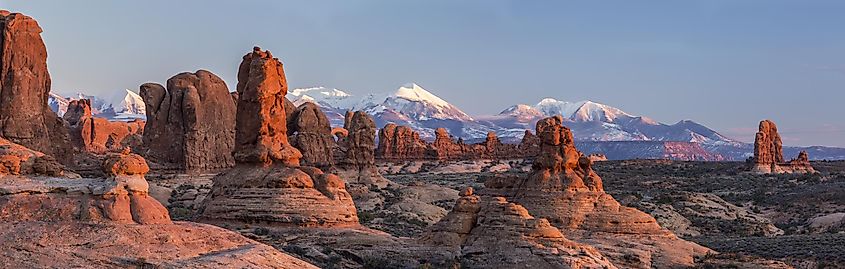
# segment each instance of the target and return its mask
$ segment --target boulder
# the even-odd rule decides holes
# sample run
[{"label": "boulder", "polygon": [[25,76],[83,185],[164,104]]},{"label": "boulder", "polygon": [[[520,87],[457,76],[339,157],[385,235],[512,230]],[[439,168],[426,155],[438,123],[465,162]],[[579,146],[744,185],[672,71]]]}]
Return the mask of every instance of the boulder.
[{"label": "boulder", "polygon": [[70,163],[71,149],[66,129],[62,120],[50,108],[48,104],[48,96],[51,89],[51,81],[47,66],[47,50],[40,35],[42,30],[36,21],[30,17],[20,13],[3,12],[0,16],[0,135],[10,141],[54,157],[64,163]]},{"label": "boulder", "polygon": [[187,171],[201,171],[227,168],[235,165],[231,153],[234,143],[234,124],[235,108],[225,82],[209,71],[200,70],[194,73],[181,73],[167,80],[167,88],[155,83],[145,83],[140,88],[140,94],[145,102],[148,122],[144,128],[143,142],[146,148],[145,156],[164,168]]}]

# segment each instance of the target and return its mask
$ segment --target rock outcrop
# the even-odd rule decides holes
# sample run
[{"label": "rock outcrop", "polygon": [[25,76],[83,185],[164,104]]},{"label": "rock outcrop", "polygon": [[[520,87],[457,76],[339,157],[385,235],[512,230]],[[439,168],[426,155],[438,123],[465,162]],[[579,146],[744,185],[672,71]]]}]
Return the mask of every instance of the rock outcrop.
[{"label": "rock outcrop", "polygon": [[64,115],[64,119],[69,124],[70,135],[72,144],[78,151],[96,154],[102,154],[119,151],[126,147],[138,148],[142,145],[137,145],[137,141],[141,141],[145,122],[137,119],[129,122],[112,122],[102,118],[96,118],[91,115],[91,103],[89,99],[71,100],[67,111]]},{"label": "rock outcrop", "polygon": [[234,157],[237,162],[271,164],[275,162],[291,165],[299,165],[299,161],[302,156],[301,152],[290,145],[287,136],[287,117],[289,113],[285,107],[285,96],[288,90],[286,80],[281,62],[268,51],[262,51],[256,46],[253,51],[245,55],[239,68],[237,90],[239,97],[237,108]]},{"label": "rock outcrop", "polygon": [[461,193],[452,211],[439,222],[429,228],[419,240],[423,244],[446,247],[451,247],[459,260],[470,268],[493,268],[514,267],[537,268],[617,268],[593,247],[566,239],[560,230],[551,225],[548,220],[531,216],[525,208],[517,204],[511,203],[502,197],[481,197],[472,193],[473,189],[469,188]]},{"label": "rock outcrop", "polygon": [[54,157],[64,163],[70,163],[71,149],[66,129],[63,122],[50,108],[48,104],[48,96],[51,89],[51,81],[47,66],[47,50],[40,35],[42,30],[35,20],[23,14],[4,11],[0,13],[0,136],[13,142]]},{"label": "rock outcrop", "polygon": [[314,227],[358,225],[357,213],[352,198],[345,188],[345,182],[336,175],[325,173],[314,167],[298,166],[302,154],[288,143],[284,96],[287,92],[287,86],[281,62],[268,52],[257,47],[244,57],[238,75],[238,102],[235,132],[236,145],[233,154],[237,163],[235,167],[216,176],[213,180],[213,187],[200,209],[199,220],[230,225],[245,224],[259,224],[273,226],[299,226]]},{"label": "rock outcrop", "polygon": [[32,150],[0,137],[0,176],[7,175],[20,175],[33,174],[49,176],[62,176],[65,174],[64,167],[56,161],[54,157]]},{"label": "rock outcrop", "polygon": [[[132,267],[181,268],[244,267],[273,268],[317,268],[309,264],[232,232],[209,225],[182,222],[173,224],[165,207],[149,195],[149,187],[143,175],[150,169],[141,156],[125,152],[109,155],[101,166],[107,178],[70,178],[50,156],[4,140],[0,138],[0,157],[7,165],[10,156],[25,157],[21,165],[34,167],[16,170],[15,174],[0,170],[0,253],[0,264],[12,268],[49,268],[72,267],[123,268]],[[40,169],[50,164],[61,173],[42,173]]]},{"label": "rock outcrop", "polygon": [[407,126],[399,126],[395,124],[389,123],[379,130],[378,137],[378,146],[376,150],[376,156],[381,159],[393,161],[398,161],[418,159],[426,157],[427,144],[420,138],[419,133]]},{"label": "rock outcrop", "polygon": [[373,119],[363,111],[347,112],[347,117],[345,121],[343,131],[338,130],[332,131],[338,135],[338,149],[337,158],[340,160],[336,167],[337,174],[344,179],[350,184],[358,184],[363,185],[367,188],[372,187],[383,188],[387,186],[390,182],[381,175],[375,165],[375,142],[376,128]]},{"label": "rock outcrop", "polygon": [[755,136],[754,153],[752,168],[752,172],[761,174],[780,173],[815,173],[815,171],[809,162],[808,154],[803,150],[796,159],[786,162],[783,157],[782,142],[775,123],[769,120],[762,120],[759,125],[759,129]]},{"label": "rock outcrop", "polygon": [[143,140],[146,150],[144,155],[162,168],[186,171],[201,171],[227,168],[235,165],[231,153],[234,147],[235,106],[224,81],[209,71],[200,70],[194,73],[181,73],[167,80],[167,88],[155,83],[147,83],[140,86],[140,94],[145,102],[147,117]]},{"label": "rock outcrop", "polygon": [[379,132],[379,144],[375,154],[377,158],[388,161],[435,160],[468,160],[491,159],[508,159],[521,158],[526,156],[517,145],[505,144],[501,143],[495,133],[489,132],[484,142],[472,144],[465,144],[462,139],[455,140],[444,127],[435,130],[435,140],[429,143],[420,139],[417,132],[406,126],[398,126],[391,123],[384,126]]},{"label": "rock outcrop", "polygon": [[325,115],[316,104],[309,102],[305,102],[293,111],[287,121],[289,138],[291,145],[298,149],[302,154],[300,161],[303,165],[308,165],[324,169],[332,167],[334,163],[333,153],[334,149],[337,145],[332,134],[330,123]]},{"label": "rock outcrop", "polygon": [[[653,217],[636,209],[623,206],[611,196],[604,192],[601,178],[591,169],[592,161],[576,149],[571,131],[562,125],[563,120],[558,116],[544,119],[537,122],[536,130],[539,141],[539,153],[534,162],[529,176],[521,179],[491,180],[487,192],[492,194],[509,196],[514,202],[523,206],[534,216],[547,219],[553,225],[561,229],[566,236],[570,239],[596,247],[617,266],[629,268],[641,268],[683,266],[691,265],[695,257],[707,253],[708,249],[680,239],[667,230],[661,228]],[[628,244],[637,244],[633,248]]]}]

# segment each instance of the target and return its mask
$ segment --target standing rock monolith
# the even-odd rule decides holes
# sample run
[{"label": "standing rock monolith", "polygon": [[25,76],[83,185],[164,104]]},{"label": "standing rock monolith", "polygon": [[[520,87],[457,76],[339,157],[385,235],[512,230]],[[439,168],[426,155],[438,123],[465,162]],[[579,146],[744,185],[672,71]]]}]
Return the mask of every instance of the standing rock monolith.
[{"label": "standing rock monolith", "polygon": [[51,81],[47,66],[47,51],[41,36],[42,29],[34,19],[20,13],[11,13],[3,10],[0,14],[0,135],[13,142],[55,157],[63,163],[70,163],[71,149],[67,131],[63,122],[50,108],[48,104],[48,98],[51,87]]},{"label": "standing rock monolith", "polygon": [[322,169],[331,168],[334,164],[333,151],[337,145],[332,134],[329,121],[325,115],[316,104],[310,102],[306,102],[301,105],[292,113],[288,119],[288,128],[289,140],[294,147],[298,149],[302,154],[301,163],[304,165],[314,166]]},{"label": "standing rock monolith", "polygon": [[752,167],[752,172],[761,174],[778,173],[814,173],[815,171],[809,162],[808,154],[804,151],[800,152],[797,158],[790,161],[786,162],[783,155],[782,141],[775,123],[769,120],[764,120],[759,123],[759,127],[755,137],[753,162]]},{"label": "standing rock monolith", "polygon": [[256,47],[244,57],[238,75],[238,99],[235,133],[236,146],[233,153],[236,163],[235,167],[217,175],[213,180],[212,189],[199,210],[199,219],[206,222],[233,225],[251,225],[258,224],[314,227],[358,225],[357,212],[351,196],[346,190],[345,182],[336,175],[324,172],[318,168],[299,165],[302,154],[288,143],[284,96],[287,92],[287,86],[281,62],[268,52]]},{"label": "standing rock monolith", "polygon": [[209,71],[201,70],[194,73],[185,72],[176,75],[167,80],[167,88],[155,83],[145,83],[140,88],[140,94],[144,100],[148,120],[144,130],[143,142],[146,148],[145,156],[164,168],[189,171],[200,171],[226,168],[234,166],[234,160],[231,154],[234,144],[235,106],[224,81]]}]

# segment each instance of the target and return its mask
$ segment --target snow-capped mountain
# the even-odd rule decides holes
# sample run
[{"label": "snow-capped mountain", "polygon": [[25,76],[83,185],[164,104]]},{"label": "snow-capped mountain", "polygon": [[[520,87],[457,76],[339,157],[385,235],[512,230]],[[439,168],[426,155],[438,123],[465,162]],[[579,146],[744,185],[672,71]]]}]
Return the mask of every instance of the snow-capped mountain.
[{"label": "snow-capped mountain", "polygon": [[142,98],[136,93],[127,89],[123,91],[116,92],[111,98],[106,99],[95,96],[82,93],[77,93],[66,97],[52,92],[48,98],[48,102],[52,110],[61,116],[67,111],[67,106],[70,100],[88,99],[91,100],[92,112],[94,116],[106,118],[113,120],[119,120],[146,119],[145,105]]},{"label": "snow-capped mountain", "polygon": [[52,110],[57,113],[59,117],[62,117],[67,110],[68,109],[69,101],[68,99],[60,95],[50,92],[48,98],[48,104],[51,109]]},{"label": "snow-capped mountain", "polygon": [[432,137],[436,128],[443,127],[449,129],[451,133],[459,136],[478,137],[485,135],[490,128],[481,127],[474,119],[458,108],[414,83],[404,85],[392,92],[381,94],[370,94],[359,97],[354,96],[341,90],[321,87],[298,89],[291,90],[287,96],[294,104],[299,105],[305,102],[312,102],[322,107],[333,124],[341,125],[346,111],[364,111],[373,116],[378,126],[391,123],[409,126],[420,131],[423,137]]},{"label": "snow-capped mountain", "polygon": [[560,115],[564,118],[567,126],[573,130],[576,139],[583,141],[663,141],[694,142],[704,144],[737,143],[704,126],[689,120],[682,121],[675,124],[664,124],[647,117],[636,116],[614,107],[590,101],[570,102],[561,101],[550,98],[545,98],[533,106],[522,104],[511,106],[497,115],[480,118],[491,122],[498,126],[509,128],[515,128],[532,129],[536,121],[544,117]]}]

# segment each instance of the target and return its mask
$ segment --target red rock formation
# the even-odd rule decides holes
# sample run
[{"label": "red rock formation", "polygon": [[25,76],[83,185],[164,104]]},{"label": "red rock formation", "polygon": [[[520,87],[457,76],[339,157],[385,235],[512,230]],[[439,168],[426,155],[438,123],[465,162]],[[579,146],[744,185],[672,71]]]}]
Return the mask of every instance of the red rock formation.
[{"label": "red rock formation", "polygon": [[[537,123],[536,130],[539,141],[539,154],[534,161],[532,170],[528,177],[513,181],[501,180],[491,180],[485,191],[491,194],[511,196],[513,201],[525,207],[532,215],[547,219],[572,239],[595,246],[617,266],[631,268],[669,267],[674,266],[691,265],[695,256],[707,253],[707,249],[692,243],[681,240],[659,226],[654,218],[636,209],[623,206],[611,196],[604,192],[601,178],[592,169],[590,159],[577,151],[571,131],[562,125],[562,119],[558,116],[541,120]],[[629,252],[629,248],[637,248],[637,252]],[[631,247],[626,244],[637,244],[637,247]]]},{"label": "red rock formation", "polygon": [[329,168],[334,165],[333,151],[337,145],[331,132],[331,127],[329,121],[325,115],[315,103],[307,102],[301,105],[292,113],[288,119],[288,132],[291,144],[302,153],[301,161],[303,165],[307,165],[322,168]]},{"label": "red rock formation", "polygon": [[80,100],[72,100],[68,106],[68,111],[64,114],[64,118],[70,125],[70,135],[72,143],[79,151],[96,154],[103,154],[112,151],[118,151],[128,146],[130,147],[137,148],[136,141],[140,140],[143,133],[145,122],[137,119],[129,122],[112,122],[102,118],[96,118],[91,115],[90,99],[82,99]]},{"label": "red rock formation", "polygon": [[772,173],[813,173],[815,172],[810,163],[806,152],[802,151],[797,158],[787,163],[784,159],[782,148],[782,140],[778,133],[777,127],[774,122],[767,120],[762,120],[759,125],[759,131],[756,133],[752,172],[765,174]]},{"label": "red rock formation", "polygon": [[35,20],[25,15],[18,13],[10,13],[6,11],[0,14],[0,135],[11,141],[55,157],[65,163],[70,163],[70,156],[71,150],[66,129],[62,121],[48,106],[48,97],[51,87],[51,82],[47,67],[47,51],[40,34],[42,30]]},{"label": "red rock formation", "polygon": [[522,206],[508,202],[504,197],[481,197],[472,194],[472,189],[462,192],[452,211],[439,222],[429,228],[418,241],[424,244],[453,248],[453,252],[463,264],[471,264],[473,268],[498,268],[508,265],[516,265],[527,268],[616,268],[613,264],[593,247],[566,239],[561,231],[550,224],[548,220],[541,218],[535,218]]},{"label": "red rock formation", "polygon": [[420,138],[419,133],[406,126],[398,126],[391,123],[386,125],[380,130],[378,135],[379,141],[376,151],[376,155],[381,159],[393,161],[398,161],[420,159],[424,158],[428,147],[424,141]]},{"label": "red rock formation", "polygon": [[298,165],[302,154],[289,144],[287,136],[287,116],[284,97],[287,93],[287,84],[281,62],[268,51],[262,51],[256,46],[252,52],[245,55],[239,68],[237,90],[239,97],[237,112],[234,154],[236,161],[247,163],[257,163],[270,164],[277,161],[292,165]]},{"label": "red rock formation", "polygon": [[420,139],[418,133],[406,126],[398,126],[392,123],[387,125],[379,131],[379,146],[376,151],[376,157],[383,160],[392,161],[427,160],[466,160],[489,159],[507,159],[522,158],[526,156],[518,146],[501,143],[495,133],[490,132],[484,142],[473,144],[466,144],[460,138],[456,142],[444,127],[435,130],[435,139],[431,144]]},{"label": "red rock formation", "polygon": [[62,173],[50,174],[46,177],[26,175],[32,173],[46,174],[39,172],[47,162],[61,169],[51,157],[0,138],[0,160],[10,160],[4,157],[21,157],[23,167],[10,177],[0,170],[0,253],[0,263],[11,268],[53,268],[76,267],[119,268],[136,267],[139,261],[147,266],[169,268],[257,267],[262,268],[317,268],[273,249],[221,228],[208,225],[186,222],[172,223],[166,209],[150,196],[144,174],[149,168],[142,157],[127,152],[108,155],[101,168],[110,176],[106,178],[65,178]]},{"label": "red rock formation", "polygon": [[[267,51],[262,51],[257,47],[244,57],[239,72],[238,90],[239,96],[237,110],[235,158],[237,166],[218,175],[213,180],[213,187],[200,209],[199,216],[202,221],[229,225],[256,224],[296,226],[339,226],[358,225],[357,213],[351,195],[345,190],[345,182],[336,175],[326,173],[314,167],[298,166],[302,154],[288,143],[284,97],[287,87],[281,63]],[[316,113],[305,108],[301,113]],[[311,128],[312,123],[299,126]]]},{"label": "red rock formation", "polygon": [[375,165],[375,158],[374,154],[376,129],[375,124],[371,117],[362,111],[348,112],[343,129],[336,131],[340,136],[338,142],[339,146],[337,174],[351,184],[361,184],[368,188],[373,186],[379,188],[385,188],[390,182],[381,175]]},{"label": "red rock formation", "polygon": [[234,160],[231,154],[233,147],[235,122],[234,116],[236,110],[224,81],[209,71],[200,70],[195,73],[181,73],[167,80],[167,89],[158,84],[150,83],[143,84],[140,88],[140,94],[145,102],[148,121],[144,130],[143,142],[146,148],[144,155],[163,168],[192,171],[210,170],[230,167],[234,165]]},{"label": "red rock formation", "polygon": [[52,156],[46,155],[40,152],[32,150],[0,137],[0,176],[5,175],[19,175],[34,174],[52,176],[60,176],[64,175],[64,167],[55,160]]}]

